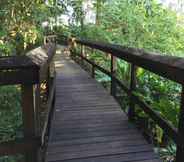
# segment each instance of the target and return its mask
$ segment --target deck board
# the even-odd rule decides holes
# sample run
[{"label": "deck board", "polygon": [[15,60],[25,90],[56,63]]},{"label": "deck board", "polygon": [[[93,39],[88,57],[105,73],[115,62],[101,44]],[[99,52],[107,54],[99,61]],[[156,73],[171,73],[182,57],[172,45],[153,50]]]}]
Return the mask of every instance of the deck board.
[{"label": "deck board", "polygon": [[46,161],[49,162],[136,162],[160,162],[158,155],[153,152],[153,146],[147,143],[141,134],[133,124],[129,122],[127,117],[113,97],[96,81],[89,76],[88,73],[81,69],[79,65],[78,65],[68,57],[62,54],[62,48],[60,45],[57,54],[55,61],[57,74],[56,77],[56,101],[53,119],[51,125],[51,132],[47,150]]}]

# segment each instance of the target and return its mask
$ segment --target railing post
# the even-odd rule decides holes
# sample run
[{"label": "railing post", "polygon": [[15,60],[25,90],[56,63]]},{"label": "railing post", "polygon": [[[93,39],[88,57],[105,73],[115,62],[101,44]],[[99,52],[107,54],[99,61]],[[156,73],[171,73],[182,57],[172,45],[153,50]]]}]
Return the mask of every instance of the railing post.
[{"label": "railing post", "polygon": [[180,113],[179,118],[178,132],[177,147],[176,158],[176,162],[183,162],[184,160],[184,85],[182,85],[181,101]]},{"label": "railing post", "polygon": [[34,95],[35,93],[34,98],[35,112],[35,119],[36,125],[35,126],[36,136],[39,136],[41,132],[41,126],[40,111],[41,111],[40,108],[40,84],[36,84],[38,85],[34,85],[34,93],[35,91]]},{"label": "railing post", "polygon": [[111,53],[111,94],[112,96],[116,96],[116,82],[114,78],[116,73],[116,59]]},{"label": "railing post", "polygon": [[[91,65],[91,77],[94,78],[95,78],[95,67],[92,63]],[[91,48],[91,54],[93,54],[94,50],[95,49]]]},{"label": "railing post", "polygon": [[128,112],[128,114],[129,120],[133,120],[135,116],[135,104],[132,98],[133,91],[136,89],[136,66],[133,64],[131,64],[131,74],[130,78],[131,76],[130,81],[130,94],[131,92],[130,97],[130,106]]},{"label": "railing post", "polygon": [[95,67],[92,63],[91,67],[92,65],[91,72],[91,77],[94,78],[95,78]]},{"label": "railing post", "polygon": [[84,62],[83,58],[84,56],[84,47],[85,46],[81,45],[81,57],[82,55],[81,59],[81,63],[83,66]]},{"label": "railing post", "polygon": [[[25,139],[31,139],[35,137],[36,137],[36,127],[35,118],[34,95],[34,90],[33,85],[22,85],[22,106],[23,118],[24,136]],[[26,152],[25,155],[25,161],[28,162],[37,162],[38,160],[38,150],[36,149],[34,150],[31,151],[33,152]]]}]

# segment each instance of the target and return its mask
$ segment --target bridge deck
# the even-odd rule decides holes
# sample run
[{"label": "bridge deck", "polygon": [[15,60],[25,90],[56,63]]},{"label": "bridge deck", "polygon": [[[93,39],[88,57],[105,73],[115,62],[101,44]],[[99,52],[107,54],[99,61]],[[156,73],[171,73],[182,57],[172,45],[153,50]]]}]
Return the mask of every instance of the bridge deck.
[{"label": "bridge deck", "polygon": [[136,162],[156,162],[160,161],[158,156],[153,151],[152,145],[148,144],[135,126],[130,123],[118,104],[114,99],[102,86],[93,79],[90,76],[68,57],[63,55],[57,55],[57,61],[55,61],[57,74],[56,83],[56,102],[54,115],[51,127],[51,133],[48,146],[46,158],[48,162]]}]

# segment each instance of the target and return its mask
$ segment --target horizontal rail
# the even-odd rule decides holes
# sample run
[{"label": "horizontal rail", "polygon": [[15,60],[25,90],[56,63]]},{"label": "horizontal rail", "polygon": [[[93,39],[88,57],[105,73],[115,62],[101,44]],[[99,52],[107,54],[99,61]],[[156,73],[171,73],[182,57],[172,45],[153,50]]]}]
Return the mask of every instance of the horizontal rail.
[{"label": "horizontal rail", "polygon": [[49,66],[50,63],[53,58],[54,54],[55,54],[56,46],[55,44],[47,44],[42,47],[39,47],[29,52],[24,56],[3,57],[0,57],[0,85],[20,84],[35,84],[43,80],[46,67]]},{"label": "horizontal rail", "polygon": [[80,57],[90,64],[94,66],[94,67],[98,69],[107,75],[111,76],[111,73],[107,70],[94,63],[95,62],[91,61],[85,57],[81,55],[77,55]]},{"label": "horizontal rail", "polygon": [[39,73],[37,69],[38,68],[33,67],[33,68],[17,70],[5,70],[1,71],[0,69],[0,85],[6,85],[23,84],[35,84],[39,82]]},{"label": "horizontal rail", "polygon": [[35,67],[40,68],[43,64],[48,63],[52,60],[53,54],[56,47],[55,48],[55,44],[47,44],[41,47],[36,48],[33,50],[32,50],[25,55],[23,56],[14,56],[0,57],[0,70],[14,70],[27,69]]},{"label": "horizontal rail", "polygon": [[75,40],[77,43],[93,48],[100,50],[107,53],[111,53],[112,55],[124,60],[128,62],[130,62],[138,66],[157,74],[164,77],[182,84],[184,84],[184,58],[171,56],[167,56],[159,55],[155,53],[147,52],[145,50],[133,48],[129,48],[118,45],[115,45],[107,43],[95,42],[84,40]]},{"label": "horizontal rail", "polygon": [[40,140],[40,138],[36,138],[34,139],[21,139],[13,141],[6,142],[0,143],[0,156],[11,155],[18,154],[22,154],[26,152],[32,151],[33,150],[41,145]]}]

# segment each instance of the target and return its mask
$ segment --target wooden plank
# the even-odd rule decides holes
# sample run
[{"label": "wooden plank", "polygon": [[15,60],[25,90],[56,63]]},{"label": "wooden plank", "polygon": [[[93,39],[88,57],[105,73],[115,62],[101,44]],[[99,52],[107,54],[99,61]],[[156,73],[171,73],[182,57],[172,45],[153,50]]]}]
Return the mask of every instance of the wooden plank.
[{"label": "wooden plank", "polygon": [[144,138],[141,135],[133,134],[130,136],[102,136],[83,138],[68,140],[53,141],[52,143],[49,143],[49,146],[48,151],[54,147],[69,146],[85,144],[96,143],[101,143],[108,142],[128,140],[139,140]]},{"label": "wooden plank", "polygon": [[51,138],[52,141],[58,141],[62,139],[65,140],[77,139],[82,138],[91,137],[112,136],[123,136],[127,135],[129,136],[131,134],[135,134],[139,133],[134,129],[127,130],[129,129],[122,129],[124,130],[120,130],[109,132],[111,131],[106,131],[92,132],[94,131],[88,132],[77,133],[73,133],[72,135],[72,132],[67,134],[67,133],[57,135],[53,133],[52,134],[53,136]]},{"label": "wooden plank", "polygon": [[[61,128],[58,130],[52,129],[56,132],[55,133],[59,132],[63,132],[67,133],[68,132],[73,131],[77,133],[78,132],[86,131],[86,128],[88,132],[91,131],[95,131],[110,130],[108,131],[113,130],[118,130],[128,128],[132,129],[131,128],[137,129],[136,128],[133,124],[130,124],[124,121],[119,121],[115,123],[96,123],[98,124],[93,123],[91,124],[89,123],[77,125],[78,124],[73,125],[75,124],[67,124],[65,128],[64,126],[58,128]],[[59,124],[59,123],[60,122],[56,123]]]},{"label": "wooden plank", "polygon": [[11,70],[4,70],[0,72],[0,85],[5,85],[22,84],[33,84],[38,83],[39,80],[38,69],[34,67],[25,69]]},{"label": "wooden plank", "polygon": [[[98,149],[91,150],[86,147],[85,150],[80,151],[79,147],[76,151],[72,152],[54,153],[50,154],[48,158],[49,161],[60,160],[65,160],[72,159],[77,158],[75,159],[82,158],[87,158],[95,156],[105,156],[116,154],[127,154],[139,152],[145,152],[153,150],[148,146],[146,145],[137,145],[139,146],[129,147],[122,147],[122,146],[115,149],[114,147],[109,147],[111,146],[105,147],[101,147],[100,150]],[[146,154],[145,155],[146,157]]]},{"label": "wooden plank", "polygon": [[0,156],[9,155],[19,154],[23,153],[30,152],[38,147],[39,147],[40,143],[40,139],[38,138],[39,139],[34,138],[36,139],[21,139],[13,141],[11,141],[0,143]]},{"label": "wooden plank", "polygon": [[158,162],[157,156],[153,155],[153,153],[148,151],[146,152],[139,152],[128,154],[118,154],[102,156],[97,156],[86,158],[73,159],[61,161],[59,162],[136,162],[134,161],[143,162]]},{"label": "wooden plank", "polygon": [[[136,128],[134,126],[130,125],[125,125],[121,124],[123,125],[118,126],[120,125],[114,125],[110,127],[111,126],[107,127],[104,126],[102,124],[101,127],[94,127],[80,128],[76,127],[71,129],[72,128],[68,129],[64,128],[65,129],[60,128],[60,130],[55,130],[55,135],[68,135],[68,137],[71,136],[67,134],[71,134],[72,137],[76,137],[77,135],[79,136],[81,135],[82,137],[82,134],[86,134],[86,136],[88,135],[92,135],[93,133],[99,135],[102,131],[102,133],[117,132],[121,132],[122,130],[126,131],[125,130],[128,132],[123,132],[124,134],[128,134],[132,131],[134,131],[136,134]],[[62,131],[63,130],[63,133]]]},{"label": "wooden plank", "polygon": [[[97,151],[99,153],[100,150],[104,150],[101,152],[105,152],[105,150],[110,149],[116,149],[123,148],[125,149],[131,147],[144,146],[146,145],[146,141],[143,142],[142,139],[138,138],[137,139],[125,140],[110,141],[100,142],[102,141],[95,143],[90,143],[84,144],[72,145],[61,147],[62,145],[51,147],[53,148],[48,149],[48,153],[52,154],[61,153],[59,154],[69,153],[69,154],[74,152],[78,153],[81,152],[88,151],[89,153],[93,151]],[[147,147],[149,151],[151,149],[152,149],[151,147]]]}]

